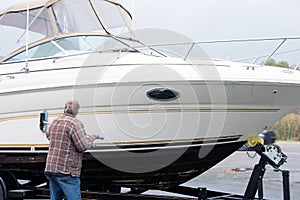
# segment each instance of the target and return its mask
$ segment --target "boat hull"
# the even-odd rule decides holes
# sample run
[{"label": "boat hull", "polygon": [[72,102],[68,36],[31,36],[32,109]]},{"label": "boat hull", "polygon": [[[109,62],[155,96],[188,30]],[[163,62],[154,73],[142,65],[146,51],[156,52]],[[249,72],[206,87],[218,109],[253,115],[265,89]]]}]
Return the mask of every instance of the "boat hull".
[{"label": "boat hull", "polygon": [[[117,151],[110,151],[96,150],[93,152],[88,152],[84,153],[82,173],[81,175],[82,185],[82,189],[96,190],[100,190],[124,187],[143,189],[164,189],[171,188],[187,181],[201,174],[212,167],[238,149],[245,143],[243,142],[232,141],[224,142],[220,140],[213,143],[191,145],[187,148],[185,145],[174,148],[161,148],[151,151],[141,150],[145,148],[137,148],[134,152],[133,156],[128,156],[128,150],[124,149]],[[15,178],[26,180],[32,180],[31,184],[35,185],[40,184],[46,181],[44,174],[45,161],[47,153],[17,153],[0,154],[1,160],[1,171],[8,171],[14,174]],[[122,166],[131,168],[126,172],[113,168],[103,163],[114,163]],[[167,165],[161,161],[167,160],[171,157],[178,157],[178,158]],[[160,165],[159,169],[152,171],[148,171],[149,167],[157,168],[157,165]],[[141,170],[145,172],[137,173]]]},{"label": "boat hull", "polygon": [[[101,61],[100,57],[106,55],[98,54],[87,63],[82,64],[82,58],[74,57],[72,64],[66,65],[71,61],[69,57],[57,61],[43,60],[31,63],[30,74],[16,74],[13,79],[1,79],[0,98],[0,158],[1,170],[12,171],[16,178],[40,182],[45,181],[43,173],[49,142],[39,128],[39,115],[42,110],[47,109],[50,122],[62,114],[64,103],[72,97],[78,100],[81,106],[78,118],[84,123],[86,131],[90,134],[101,134],[105,140],[95,142],[96,147],[85,153],[82,172],[83,187],[90,187],[100,185],[125,186],[147,188],[169,188],[184,182],[204,172],[239,148],[252,135],[256,135],[266,126],[270,126],[298,105],[300,87],[295,76],[292,82],[261,81],[254,79],[256,71],[218,66],[214,68],[218,77],[211,76],[211,66],[198,66],[172,60],[165,64],[161,64],[165,59],[156,60],[156,64],[146,56],[150,64],[128,64],[128,60],[143,59],[135,54],[123,57],[123,64],[115,63],[109,66],[97,65]],[[230,70],[239,72],[253,76],[240,79],[231,76]],[[168,91],[162,95],[152,96],[153,91],[157,92]],[[62,71],[61,66],[66,66]]]},{"label": "boat hull", "polygon": [[[266,126],[270,127],[279,119],[292,110],[298,102],[300,95],[298,86],[279,84],[258,84],[246,82],[235,83],[229,82],[209,83],[208,82],[170,82],[148,83],[144,82],[125,84],[101,84],[96,87],[82,86],[74,91],[74,87],[69,87],[40,89],[36,91],[28,90],[20,92],[13,92],[4,94],[0,97],[1,105],[0,121],[1,131],[1,147],[7,147],[20,146],[24,147],[47,146],[49,142],[39,128],[39,114],[43,109],[48,109],[49,117],[49,122],[62,114],[62,106],[66,100],[73,96],[81,102],[81,108],[78,118],[84,122],[87,133],[104,135],[105,140],[97,142],[103,145],[115,144],[119,145],[126,144],[147,143],[155,141],[167,141],[188,140],[236,135],[242,135],[241,140],[245,141],[250,135],[256,135]],[[180,92],[180,100],[166,101],[153,101],[146,96],[147,92],[162,86]],[[15,106],[7,106],[8,102]],[[276,88],[277,94],[272,93]],[[294,98],[285,98],[292,95]]]}]

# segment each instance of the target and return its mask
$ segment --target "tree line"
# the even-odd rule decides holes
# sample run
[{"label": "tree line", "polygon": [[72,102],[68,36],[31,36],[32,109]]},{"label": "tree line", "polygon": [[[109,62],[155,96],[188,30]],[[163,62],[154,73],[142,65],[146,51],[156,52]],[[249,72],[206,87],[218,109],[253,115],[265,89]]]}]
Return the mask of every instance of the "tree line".
[{"label": "tree line", "polygon": [[276,62],[276,60],[272,58],[268,60],[265,64],[265,65],[272,66],[276,66],[284,68],[290,68],[289,64],[287,63],[289,62],[283,61]]}]

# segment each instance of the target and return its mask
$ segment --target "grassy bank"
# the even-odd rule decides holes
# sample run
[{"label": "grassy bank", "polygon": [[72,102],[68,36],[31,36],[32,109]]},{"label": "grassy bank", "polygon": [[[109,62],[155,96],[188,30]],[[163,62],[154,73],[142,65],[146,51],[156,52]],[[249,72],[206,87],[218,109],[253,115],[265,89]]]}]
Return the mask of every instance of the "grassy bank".
[{"label": "grassy bank", "polygon": [[288,141],[300,141],[300,115],[297,113],[294,112],[287,115],[279,121],[274,124],[271,128],[273,130],[274,130],[277,135],[277,139],[279,140]]}]

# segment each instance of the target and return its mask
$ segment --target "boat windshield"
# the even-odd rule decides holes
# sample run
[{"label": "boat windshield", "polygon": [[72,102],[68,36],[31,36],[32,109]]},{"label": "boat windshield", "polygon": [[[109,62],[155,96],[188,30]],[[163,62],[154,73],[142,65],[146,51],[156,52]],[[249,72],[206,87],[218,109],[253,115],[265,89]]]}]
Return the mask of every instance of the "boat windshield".
[{"label": "boat windshield", "polygon": [[[40,41],[52,39],[53,42],[46,43],[39,47],[40,49],[44,49],[40,54],[46,55],[45,53],[47,46],[52,48],[47,52],[57,53],[58,51],[53,38],[65,38],[55,42],[68,49],[73,45],[72,50],[76,50],[75,46],[76,42],[85,40],[84,36],[80,37],[66,37],[63,35],[76,35],[88,33],[100,33],[104,35],[115,35],[126,32],[130,32],[130,14],[121,5],[110,0],[36,0],[29,2],[28,7],[26,3],[17,4],[3,11],[0,11],[0,33],[1,37],[0,46],[0,59],[11,54],[21,53],[23,47],[25,49],[26,44],[41,43]],[[30,55],[37,55],[37,52],[31,49]],[[64,44],[69,44],[67,48]],[[29,11],[27,13],[27,7]]]},{"label": "boat windshield", "polygon": [[6,62],[19,61],[23,61],[27,59],[31,60],[36,59],[53,57],[57,57],[75,54],[79,54],[96,51],[98,52],[113,51],[137,51],[132,47],[136,46],[140,45],[140,44],[131,40],[124,39],[120,38],[115,38],[110,36],[88,35],[83,36],[79,35],[80,36],[75,36],[53,40],[51,40],[41,44],[39,44],[29,49],[26,56],[26,51],[20,52],[22,53],[17,54],[6,60]]}]

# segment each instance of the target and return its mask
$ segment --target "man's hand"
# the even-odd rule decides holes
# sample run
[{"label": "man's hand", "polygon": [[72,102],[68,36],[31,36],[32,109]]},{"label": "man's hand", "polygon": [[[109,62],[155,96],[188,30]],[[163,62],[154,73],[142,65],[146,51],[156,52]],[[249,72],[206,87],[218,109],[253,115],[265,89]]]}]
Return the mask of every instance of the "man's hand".
[{"label": "man's hand", "polygon": [[99,135],[95,138],[97,139],[102,140],[104,140],[104,137]]},{"label": "man's hand", "polygon": [[[96,141],[96,139],[103,140],[104,140],[104,137],[99,135],[93,135],[95,139]],[[94,142],[92,145],[92,148],[96,148],[97,146]]]}]

